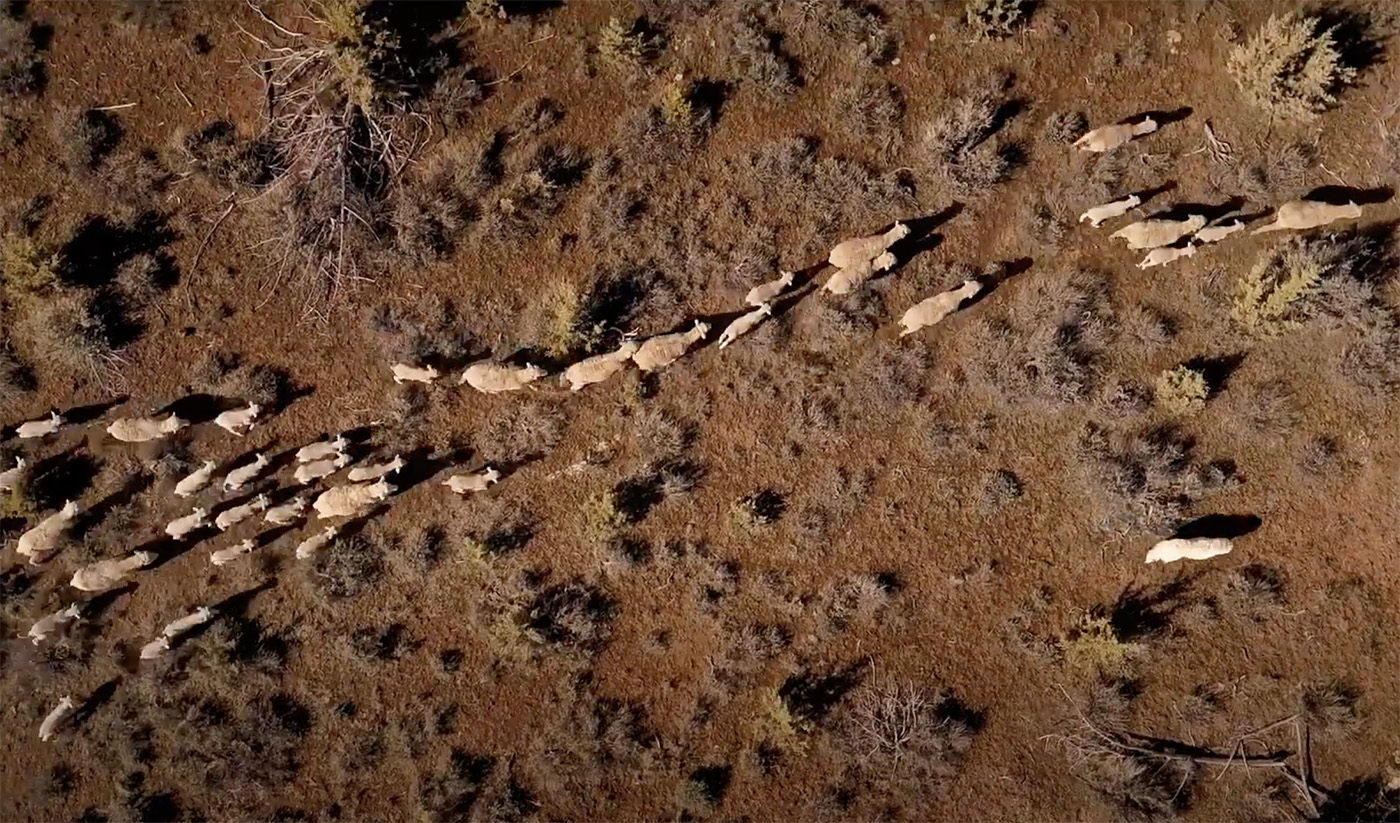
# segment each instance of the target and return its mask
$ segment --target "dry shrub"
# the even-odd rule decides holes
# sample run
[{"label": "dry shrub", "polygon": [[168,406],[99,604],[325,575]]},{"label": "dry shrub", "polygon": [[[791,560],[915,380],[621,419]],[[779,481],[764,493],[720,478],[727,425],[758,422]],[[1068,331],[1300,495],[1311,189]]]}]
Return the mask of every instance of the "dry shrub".
[{"label": "dry shrub", "polygon": [[522,170],[496,190],[482,203],[481,224],[486,237],[495,242],[519,243],[541,231],[563,207],[567,196],[582,179],[589,163],[583,151],[573,145],[546,143],[537,148]]},{"label": "dry shrub", "polygon": [[817,15],[817,20],[823,32],[830,38],[830,42],[843,45],[847,54],[859,63],[868,66],[881,66],[889,64],[897,55],[897,41],[894,33],[886,25],[881,11],[876,7],[857,0],[839,0],[835,3],[813,4],[806,12]]},{"label": "dry shrub", "polygon": [[1012,143],[990,139],[1000,131],[1009,114],[1009,102],[1005,96],[1012,79],[1006,75],[988,75],[974,81],[969,91],[955,100],[924,126],[923,150],[928,162],[950,185],[956,193],[966,196],[1006,180],[1019,161],[1019,148]]},{"label": "dry shrub", "polygon": [[120,368],[126,363],[115,348],[117,333],[101,310],[103,305],[98,294],[72,290],[64,290],[30,302],[17,320],[13,330],[16,341],[21,343],[29,359],[42,371],[58,371],[90,375],[105,390],[112,391],[121,380]]},{"label": "dry shrub", "polygon": [[1160,373],[1156,381],[1154,395],[1157,405],[1169,414],[1183,416],[1195,414],[1204,408],[1209,390],[1204,374],[1199,371],[1183,365]]},{"label": "dry shrub", "polygon": [[28,295],[44,294],[58,283],[58,271],[63,267],[60,254],[46,252],[30,236],[17,233],[7,233],[0,240],[0,295],[8,301]]},{"label": "dry shrub", "polygon": [[1231,318],[1252,335],[1273,336],[1296,328],[1306,319],[1324,317],[1338,324],[1390,322],[1376,312],[1379,299],[1375,288],[1389,278],[1393,262],[1388,231],[1383,231],[1339,233],[1310,238],[1295,237],[1262,253],[1250,271],[1237,282],[1231,304]]},{"label": "dry shrub", "polygon": [[1315,292],[1325,272],[1323,262],[1310,253],[1303,240],[1295,238],[1262,254],[1250,271],[1236,283],[1230,314],[1231,318],[1248,332],[1260,335],[1275,335],[1297,327],[1299,310],[1297,304]]},{"label": "dry shrub", "polygon": [[529,606],[524,616],[525,627],[545,643],[565,647],[595,650],[606,642],[610,629],[609,623],[616,610],[616,606],[606,593],[592,586],[579,582],[570,582],[549,587],[540,592]]},{"label": "dry shrub", "polygon": [[1226,579],[1222,600],[1227,613],[1241,615],[1257,621],[1262,621],[1279,610],[1285,604],[1284,578],[1279,570],[1261,563],[1252,563],[1231,572]]},{"label": "dry shrub", "polygon": [[324,596],[330,599],[339,599],[351,597],[364,591],[378,582],[384,571],[384,549],[380,542],[363,534],[335,538],[316,559],[309,577],[316,589]]},{"label": "dry shrub", "polygon": [[852,710],[853,733],[858,746],[864,752],[863,765],[883,771],[893,766],[911,768],[919,779],[946,777],[954,773],[972,742],[976,729],[968,722],[967,713],[951,696],[939,691],[930,696],[912,684],[887,683],[862,690],[854,699]]},{"label": "dry shrub", "polygon": [[1341,50],[1335,40],[1336,28],[1325,28],[1321,18],[1290,13],[1279,16],[1273,15],[1249,40],[1233,49],[1228,59],[1227,68],[1248,101],[1271,115],[1292,119],[1310,119],[1336,100],[1336,91],[1353,82],[1357,73],[1355,68],[1346,64]]},{"label": "dry shrub", "polygon": [[239,135],[234,124],[226,120],[214,120],[186,136],[181,142],[181,147],[194,169],[220,185],[230,188],[252,188],[264,186],[272,181],[280,171],[275,147],[265,140],[245,138]]},{"label": "dry shrub", "polygon": [[115,116],[110,113],[93,109],[89,109],[59,120],[60,138],[74,167],[89,170],[97,168],[116,146],[122,137],[122,130]]},{"label": "dry shrub", "polygon": [[1355,685],[1339,680],[1309,682],[1300,688],[1299,704],[1310,731],[1324,739],[1345,739],[1353,736],[1359,732],[1363,720],[1360,708],[1361,692]]},{"label": "dry shrub", "polygon": [[46,77],[43,62],[38,53],[34,28],[29,22],[12,17],[4,10],[0,10],[0,96],[13,97],[36,95],[44,89]]},{"label": "dry shrub", "polygon": [[1110,520],[1141,531],[1160,533],[1175,527],[1199,498],[1233,481],[1234,464],[1224,461],[1202,465],[1193,460],[1193,442],[1172,428],[1160,427],[1127,434],[1089,427],[1081,440],[1081,446],[1101,482],[1095,486],[1105,494],[1104,504],[1110,512]]},{"label": "dry shrub", "polygon": [[1315,145],[1306,143],[1295,143],[1271,152],[1256,162],[1238,166],[1235,183],[1240,192],[1255,202],[1266,203],[1290,200],[1300,196],[1306,188],[1306,173],[1317,164],[1318,150]]},{"label": "dry shrub", "polygon": [[836,123],[848,135],[865,145],[872,145],[883,152],[892,151],[902,140],[901,129],[904,113],[903,95],[897,85],[868,79],[857,85],[844,85],[831,96],[829,122]]},{"label": "dry shrub", "polygon": [[981,40],[1006,38],[1015,35],[1027,22],[1029,9],[1026,0],[965,0],[965,19],[968,30],[974,37]]},{"label": "dry shrub", "polygon": [[728,53],[732,55],[735,65],[733,75],[753,85],[763,94],[773,98],[784,97],[794,92],[801,84],[796,61],[781,50],[780,37],[768,29],[764,21],[752,12],[739,19],[735,25],[732,45]]},{"label": "dry shrub", "polygon": [[1060,111],[1052,114],[1045,121],[1042,128],[1042,134],[1044,138],[1052,142],[1062,144],[1071,144],[1089,130],[1087,116],[1081,111]]},{"label": "dry shrub", "polygon": [[537,458],[548,452],[562,437],[567,419],[563,404],[544,401],[505,404],[493,412],[477,440],[481,456],[486,462],[512,464]]}]

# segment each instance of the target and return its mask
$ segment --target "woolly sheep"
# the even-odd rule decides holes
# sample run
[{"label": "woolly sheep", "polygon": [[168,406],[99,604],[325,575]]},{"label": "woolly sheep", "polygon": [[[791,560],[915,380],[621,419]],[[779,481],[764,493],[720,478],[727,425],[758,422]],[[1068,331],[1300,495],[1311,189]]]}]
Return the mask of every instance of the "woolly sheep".
[{"label": "woolly sheep", "polygon": [[1096,228],[1106,221],[1124,215],[1133,208],[1141,204],[1141,199],[1138,195],[1134,194],[1125,198],[1102,205],[1089,208],[1079,218],[1079,222],[1091,221],[1092,227]]},{"label": "woolly sheep", "polygon": [[401,363],[397,363],[392,366],[393,379],[396,384],[411,382],[432,383],[441,375],[432,365],[424,367],[415,367]]},{"label": "woolly sheep", "polygon": [[78,511],[77,503],[69,500],[59,511],[43,520],[37,525],[20,536],[16,545],[16,553],[29,557],[29,563],[33,565],[41,563],[57,549],[59,539],[71,523]]},{"label": "woolly sheep", "polygon": [[1230,553],[1233,547],[1232,541],[1228,538],[1203,538],[1171,539],[1157,542],[1147,554],[1145,563],[1157,562],[1168,563],[1184,559],[1193,560],[1203,560]]},{"label": "woolly sheep", "polygon": [[1256,229],[1251,233],[1256,235],[1263,233],[1282,230],[1305,230],[1324,226],[1338,220],[1360,218],[1363,209],[1352,201],[1342,205],[1335,205],[1317,201],[1297,200],[1278,206],[1274,222]]},{"label": "woolly sheep", "polygon": [[153,551],[139,551],[125,558],[98,561],[75,572],[69,584],[80,591],[100,592],[109,590],[119,585],[134,571],[153,563],[157,556]]},{"label": "woolly sheep", "polygon": [[247,519],[256,513],[265,511],[268,507],[268,498],[263,494],[259,494],[250,502],[223,510],[215,519],[215,526],[221,531],[225,531],[237,524]]},{"label": "woolly sheep", "polygon": [[56,707],[45,717],[40,726],[39,734],[41,742],[46,742],[55,734],[57,729],[74,710],[76,705],[70,696],[65,695],[60,700]]},{"label": "woolly sheep", "polygon": [[725,348],[737,339],[753,330],[765,318],[771,315],[772,308],[771,304],[765,303],[757,308],[738,317],[727,326],[721,334],[718,343],[720,349]]},{"label": "woolly sheep", "polygon": [[368,507],[386,498],[397,489],[382,479],[374,483],[364,484],[352,484],[335,487],[321,494],[313,503],[313,508],[318,512],[318,519],[325,519],[335,517],[351,517]]},{"label": "woolly sheep", "polygon": [[235,545],[212,552],[210,556],[210,562],[216,566],[223,566],[244,555],[251,553],[256,547],[255,540],[247,539]]},{"label": "woolly sheep", "polygon": [[388,474],[396,472],[403,468],[406,464],[402,456],[396,455],[390,462],[354,468],[347,475],[348,480],[352,482],[360,482],[376,480]]},{"label": "woolly sheep", "polygon": [[344,453],[336,457],[300,464],[294,473],[294,477],[298,483],[305,484],[331,475],[351,462],[351,458]]},{"label": "woolly sheep", "polygon": [[562,375],[561,382],[569,384],[571,391],[578,391],[587,386],[605,380],[623,369],[640,347],[636,341],[626,340],[614,351],[590,357],[568,367]]},{"label": "woolly sheep", "polygon": [[1108,152],[1125,144],[1135,137],[1152,133],[1158,129],[1158,123],[1150,117],[1137,124],[1115,124],[1101,127],[1090,131],[1075,141],[1073,145],[1080,150],[1098,153]]},{"label": "woolly sheep", "polygon": [[1164,246],[1152,249],[1147,255],[1137,266],[1140,270],[1156,266],[1168,264],[1179,259],[1192,257],[1195,253],[1195,246],[1189,244],[1183,247]]},{"label": "woolly sheep", "polygon": [[302,447],[296,452],[296,459],[299,464],[329,458],[343,454],[348,443],[342,434],[338,434],[333,440],[316,442]]},{"label": "woolly sheep", "polygon": [[16,487],[22,477],[27,464],[26,460],[22,457],[16,457],[16,464],[13,468],[0,472],[0,492],[8,491]]},{"label": "woolly sheep", "polygon": [[779,296],[794,282],[795,274],[789,271],[782,271],[778,279],[761,284],[752,288],[745,297],[745,304],[756,307],[770,302]]},{"label": "woolly sheep", "polygon": [[196,507],[191,514],[170,521],[165,528],[166,535],[176,539],[183,539],[191,533],[209,525],[206,508]]},{"label": "woolly sheep", "polygon": [[831,250],[828,261],[831,265],[841,268],[871,261],[883,255],[891,245],[907,236],[911,229],[905,224],[897,221],[892,228],[885,233],[842,241]]},{"label": "woolly sheep", "polygon": [[196,470],[178,482],[173,493],[182,498],[190,497],[207,486],[211,480],[217,465],[214,461],[205,461],[202,467]]},{"label": "woolly sheep", "polygon": [[140,652],[140,659],[145,660],[149,660],[157,658],[170,649],[170,639],[163,636],[155,639],[143,646]]},{"label": "woolly sheep", "polygon": [[848,294],[861,286],[870,279],[876,271],[888,270],[898,261],[892,253],[887,252],[871,260],[858,262],[834,272],[822,287],[824,291],[837,295]]},{"label": "woolly sheep", "polygon": [[58,432],[60,427],[67,421],[55,411],[47,418],[22,423],[17,427],[16,434],[17,439],[38,439]]},{"label": "woolly sheep", "polygon": [[189,422],[172,414],[162,420],[151,418],[124,418],[113,421],[105,430],[112,438],[121,442],[140,443],[160,439],[189,425]]},{"label": "woolly sheep", "polygon": [[1130,224],[1114,232],[1110,237],[1126,239],[1128,249],[1150,249],[1170,245],[1204,227],[1206,222],[1205,216],[1192,215],[1183,220],[1175,220],[1156,218],[1150,218]]},{"label": "woolly sheep", "polygon": [[460,494],[485,491],[489,485],[498,481],[501,475],[497,469],[489,468],[481,472],[455,475],[443,481],[442,485],[449,487],[454,492]]},{"label": "woolly sheep", "polygon": [[698,319],[690,331],[673,333],[655,336],[645,341],[631,357],[642,372],[654,371],[670,364],[682,357],[695,342],[705,338],[710,329],[709,324]]},{"label": "woolly sheep", "polygon": [[301,518],[309,503],[309,498],[305,496],[299,496],[281,505],[267,509],[264,515],[264,521],[270,524],[278,526],[287,525]]},{"label": "woolly sheep", "polygon": [[226,411],[219,414],[214,421],[216,425],[237,436],[242,436],[251,429],[262,410],[258,403],[250,403],[246,408]]},{"label": "woolly sheep", "polygon": [[468,367],[459,378],[458,386],[464,383],[483,393],[493,394],[519,390],[528,386],[537,380],[545,376],[546,372],[540,367],[527,364],[524,368],[488,362],[480,362]]},{"label": "woolly sheep", "polygon": [[295,551],[296,559],[305,560],[311,558],[332,541],[338,533],[338,527],[331,526],[307,538],[298,545]]},{"label": "woolly sheep", "polygon": [[1245,228],[1245,224],[1240,220],[1236,220],[1231,223],[1211,226],[1202,229],[1191,238],[1201,244],[1208,244],[1217,242]]},{"label": "woolly sheep", "polygon": [[173,639],[213,619],[216,613],[210,608],[202,605],[192,612],[169,623],[162,629],[162,635],[167,638]]},{"label": "woolly sheep", "polygon": [[224,484],[225,491],[236,491],[259,476],[263,470],[270,464],[270,460],[265,454],[257,453],[253,462],[233,470],[225,479]]},{"label": "woolly sheep", "polygon": [[905,328],[899,333],[902,337],[938,323],[957,310],[961,303],[979,293],[983,287],[979,281],[968,279],[958,287],[930,297],[916,304],[906,311],[899,322]]},{"label": "woolly sheep", "polygon": [[55,612],[39,619],[31,627],[26,636],[37,646],[51,634],[70,621],[77,620],[81,618],[80,605],[75,603],[64,609]]}]

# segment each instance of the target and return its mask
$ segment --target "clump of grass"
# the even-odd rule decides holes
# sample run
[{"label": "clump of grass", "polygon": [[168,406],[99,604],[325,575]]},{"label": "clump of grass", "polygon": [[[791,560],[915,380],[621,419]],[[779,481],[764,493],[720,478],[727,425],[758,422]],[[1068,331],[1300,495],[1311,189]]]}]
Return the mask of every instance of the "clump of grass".
[{"label": "clump of grass", "polygon": [[1123,640],[1108,617],[1086,613],[1077,622],[1060,640],[1058,646],[1066,664],[1075,668],[1101,672],[1110,676],[1122,676],[1133,662],[1144,654],[1145,648],[1139,643]]},{"label": "clump of grass", "polygon": [[577,582],[553,585],[541,591],[529,606],[524,615],[525,628],[546,643],[575,648],[594,649],[605,643],[609,633],[609,624],[617,608],[604,592],[592,586]]},{"label": "clump of grass", "polygon": [[974,37],[980,40],[1010,38],[1026,25],[1028,14],[1027,3],[1023,0],[966,0],[964,9],[967,28]]},{"label": "clump of grass", "polygon": [[1113,520],[1142,531],[1165,531],[1185,516],[1190,506],[1206,493],[1226,486],[1233,481],[1234,466],[1229,460],[1201,464],[1192,459],[1193,442],[1171,427],[1158,427],[1126,434],[1089,426],[1082,439],[1081,447],[1097,465]]},{"label": "clump of grass", "polygon": [[1183,365],[1172,369],[1165,370],[1159,374],[1155,384],[1154,398],[1158,406],[1170,414],[1183,416],[1195,414],[1204,408],[1209,389],[1204,373]]},{"label": "clump of grass", "polygon": [[1271,115],[1292,119],[1310,119],[1336,101],[1336,91],[1353,82],[1357,73],[1354,67],[1347,65],[1335,37],[1336,28],[1325,28],[1321,18],[1290,13],[1280,16],[1272,15],[1250,39],[1233,49],[1228,59],[1227,69],[1248,101]]},{"label": "clump of grass", "polygon": [[1337,680],[1306,683],[1299,692],[1299,703],[1310,730],[1325,738],[1342,739],[1353,736],[1360,729],[1362,718],[1360,707],[1361,691],[1352,684]]},{"label": "clump of grass", "polygon": [[1020,499],[1024,493],[1023,483],[1015,473],[1006,469],[1000,469],[993,473],[984,486],[980,506],[982,510],[987,511],[998,509]]},{"label": "clump of grass", "polygon": [[841,0],[837,3],[810,6],[806,13],[815,14],[823,31],[831,38],[831,42],[843,44],[859,63],[869,66],[880,66],[889,64],[897,54],[897,40],[877,7],[855,0]]},{"label": "clump of grass", "polygon": [[1264,253],[1247,274],[1236,283],[1230,311],[1231,318],[1248,332],[1260,336],[1274,336],[1297,327],[1299,303],[1317,291],[1326,270],[1324,260],[1302,240],[1296,238]]},{"label": "clump of grass", "polygon": [[1257,621],[1262,621],[1277,611],[1285,603],[1285,582],[1282,573],[1273,567],[1254,562],[1231,572],[1226,579],[1222,600],[1228,605],[1228,613],[1246,616]]},{"label": "clump of grass", "polygon": [[893,84],[867,80],[859,85],[846,85],[833,94],[831,100],[831,109],[835,119],[847,133],[864,141],[876,141],[883,150],[891,149],[899,139],[904,112],[904,103],[899,88]]},{"label": "clump of grass", "polygon": [[537,148],[523,170],[505,183],[483,205],[482,224],[487,236],[499,242],[517,242],[534,235],[548,224],[549,220],[563,208],[566,196],[581,182],[588,165],[588,158],[581,149],[569,144],[545,143]]}]

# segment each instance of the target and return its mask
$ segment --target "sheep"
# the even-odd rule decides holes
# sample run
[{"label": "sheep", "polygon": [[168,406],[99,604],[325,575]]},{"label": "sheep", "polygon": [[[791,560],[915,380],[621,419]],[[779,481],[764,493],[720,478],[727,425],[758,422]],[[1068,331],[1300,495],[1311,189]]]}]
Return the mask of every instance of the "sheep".
[{"label": "sheep", "polygon": [[338,527],[330,526],[322,531],[307,538],[298,545],[295,551],[295,557],[300,560],[305,560],[311,558],[332,541],[338,533]]},{"label": "sheep", "polygon": [[338,434],[333,440],[314,443],[300,448],[296,454],[297,463],[305,463],[341,455],[345,452],[348,443],[342,434]]},{"label": "sheep", "polygon": [[823,284],[823,290],[831,294],[840,295],[848,294],[861,286],[870,279],[876,271],[888,270],[898,261],[892,253],[887,252],[871,260],[858,262],[837,271]]},{"label": "sheep", "polygon": [[71,586],[81,591],[98,592],[109,590],[119,585],[134,571],[144,567],[155,561],[157,555],[150,551],[138,551],[125,558],[100,560],[76,571],[70,581]]},{"label": "sheep", "polygon": [[262,409],[257,403],[250,403],[246,408],[226,411],[219,414],[214,421],[216,425],[237,436],[241,437],[252,428]]},{"label": "sheep", "polygon": [[259,476],[262,471],[270,464],[270,460],[265,454],[257,453],[253,462],[231,471],[225,479],[224,484],[224,491],[236,491]]},{"label": "sheep", "polygon": [[71,696],[64,695],[60,700],[56,707],[45,717],[40,726],[39,735],[41,742],[46,742],[53,737],[59,727],[75,709],[76,705]]},{"label": "sheep", "polygon": [[215,519],[215,526],[221,531],[225,531],[237,524],[247,519],[256,513],[265,511],[268,507],[268,499],[265,494],[259,494],[250,502],[223,510]]},{"label": "sheep", "polygon": [[1130,224],[1113,233],[1110,237],[1126,239],[1128,249],[1150,249],[1170,245],[1184,237],[1196,232],[1205,226],[1207,220],[1201,215],[1192,215],[1183,220],[1175,220],[1156,218],[1150,218]]},{"label": "sheep", "polygon": [[26,635],[36,647],[51,634],[67,623],[81,618],[80,605],[75,603],[66,608],[53,613],[39,619],[31,627]]},{"label": "sheep", "polygon": [[1179,259],[1192,257],[1195,253],[1195,246],[1188,243],[1188,245],[1181,247],[1165,246],[1152,249],[1147,255],[1136,267],[1140,270],[1173,262]]},{"label": "sheep", "polygon": [[396,455],[390,462],[354,468],[347,475],[349,482],[360,482],[376,480],[388,474],[397,472],[406,465],[402,456]]},{"label": "sheep", "polygon": [[568,367],[561,376],[561,383],[569,383],[571,391],[578,391],[586,386],[603,381],[623,369],[640,347],[636,341],[626,340],[614,351],[590,357]]},{"label": "sheep", "polygon": [[459,378],[458,385],[466,384],[483,393],[493,394],[519,390],[528,386],[546,375],[545,370],[537,366],[528,364],[522,368],[488,362],[480,362],[468,367]]},{"label": "sheep", "polygon": [[1145,562],[1150,563],[1156,562],[1169,563],[1184,559],[1193,560],[1203,560],[1230,553],[1233,547],[1232,539],[1226,538],[1217,538],[1197,537],[1199,538],[1173,539],[1161,541],[1155,544],[1147,554]]},{"label": "sheep", "polygon": [[897,221],[892,228],[885,233],[842,241],[833,248],[828,257],[828,263],[838,268],[844,268],[860,263],[869,262],[883,255],[891,245],[907,236],[910,232],[908,225]]},{"label": "sheep", "polygon": [[167,624],[162,630],[162,637],[174,639],[213,619],[215,612],[209,607],[201,606],[190,613]]},{"label": "sheep", "polygon": [[496,468],[488,468],[481,472],[455,475],[443,481],[442,485],[449,487],[453,492],[464,495],[470,492],[478,492],[485,491],[489,485],[498,481],[501,475]]},{"label": "sheep", "polygon": [[284,504],[267,509],[264,515],[264,521],[275,526],[287,525],[301,518],[309,503],[309,499],[304,496],[299,496]]},{"label": "sheep", "polygon": [[21,439],[38,439],[57,433],[66,420],[54,410],[48,418],[20,423],[16,430],[16,438]]},{"label": "sheep", "polygon": [[20,536],[16,545],[16,553],[27,556],[31,565],[36,565],[42,562],[57,549],[59,540],[63,532],[68,528],[78,511],[77,502],[67,501],[59,511],[43,520],[37,525]]},{"label": "sheep", "polygon": [[195,494],[207,486],[211,480],[217,465],[214,461],[205,461],[203,466],[185,477],[176,484],[174,492],[178,497],[187,498]]},{"label": "sheep", "polygon": [[257,547],[254,539],[247,539],[235,545],[212,552],[210,556],[210,562],[216,566],[222,566],[234,561],[239,557],[251,553]]},{"label": "sheep", "polygon": [[5,492],[14,489],[19,483],[22,477],[27,464],[26,460],[22,457],[16,457],[16,464],[13,468],[0,472],[0,492]]},{"label": "sheep", "polygon": [[796,273],[788,271],[782,271],[778,279],[761,284],[752,288],[745,297],[745,304],[756,307],[770,302],[782,294],[794,281]]},{"label": "sheep", "polygon": [[139,443],[160,439],[189,425],[189,421],[179,418],[176,414],[171,414],[162,421],[152,418],[124,418],[113,421],[106,429],[107,433],[118,442]]},{"label": "sheep", "polygon": [[301,484],[306,484],[333,474],[351,462],[351,458],[344,453],[336,457],[300,464],[294,473],[295,480]]},{"label": "sheep", "polygon": [[710,325],[698,319],[690,331],[673,333],[655,336],[645,341],[631,357],[641,371],[649,372],[659,369],[672,363],[684,355],[695,342],[705,338],[710,329]]},{"label": "sheep", "polygon": [[1257,228],[1251,233],[1255,235],[1268,232],[1283,230],[1305,230],[1324,226],[1336,221],[1346,219],[1359,219],[1363,209],[1353,201],[1343,205],[1336,205],[1318,201],[1296,200],[1279,206],[1273,223]]},{"label": "sheep", "polygon": [[191,514],[169,521],[164,530],[167,535],[175,539],[183,539],[193,532],[208,526],[209,522],[207,518],[208,511],[201,507],[196,507]]},{"label": "sheep", "polygon": [[1237,219],[1231,223],[1205,227],[1197,232],[1191,239],[1201,244],[1208,244],[1217,242],[1245,228],[1243,221]]},{"label": "sheep", "polygon": [[140,652],[140,659],[147,660],[158,658],[171,648],[170,639],[163,636],[155,639],[143,646]]},{"label": "sheep", "polygon": [[1111,151],[1127,143],[1135,137],[1153,133],[1159,128],[1159,124],[1150,117],[1136,124],[1120,123],[1101,127],[1088,132],[1075,141],[1073,145],[1080,150],[1098,153]]},{"label": "sheep", "polygon": [[318,515],[318,519],[326,519],[334,517],[352,517],[367,507],[383,500],[397,489],[382,479],[374,483],[364,484],[352,484],[335,487],[321,494],[312,504]]},{"label": "sheep", "polygon": [[1141,198],[1135,193],[1125,198],[1090,208],[1080,215],[1079,222],[1090,221],[1092,227],[1097,228],[1105,221],[1124,215],[1133,208],[1141,204]]},{"label": "sheep", "polygon": [[430,365],[421,368],[402,363],[397,363],[392,366],[393,379],[396,384],[400,384],[404,382],[418,382],[431,384],[441,375],[437,369]]},{"label": "sheep", "polygon": [[771,315],[772,308],[770,303],[764,303],[757,308],[740,316],[730,323],[722,332],[717,345],[721,349],[725,348],[740,337],[750,332],[765,318]]},{"label": "sheep", "polygon": [[969,279],[964,281],[961,286],[927,298],[908,309],[903,315],[900,321],[903,328],[899,335],[903,337],[940,322],[956,310],[963,302],[979,293],[982,289],[982,284],[976,280]]}]

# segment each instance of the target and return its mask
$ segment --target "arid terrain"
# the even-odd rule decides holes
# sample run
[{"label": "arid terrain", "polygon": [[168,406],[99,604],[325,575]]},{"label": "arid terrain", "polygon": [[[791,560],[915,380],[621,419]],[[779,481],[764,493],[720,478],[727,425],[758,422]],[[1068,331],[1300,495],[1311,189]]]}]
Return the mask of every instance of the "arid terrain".
[{"label": "arid terrain", "polygon": [[[411,3],[8,2],[0,10],[0,473],[0,594],[0,820],[1400,820],[1400,497],[1400,283],[1396,270],[1400,9],[1388,3],[738,0]],[[393,491],[303,560],[295,550],[327,525],[316,517],[167,536],[166,524],[195,510],[294,498],[297,449],[343,433],[354,468],[403,457]],[[675,362],[570,390],[558,375],[580,360],[699,321],[710,331]],[[1137,220],[1196,216],[1243,232],[1176,241],[1182,259],[1152,268],[1112,233]],[[844,296],[825,291],[833,245],[903,224],[891,266]],[[489,395],[458,382],[467,365],[486,361],[545,370],[529,388]],[[750,289],[787,271],[795,278],[754,331],[720,348]],[[981,290],[938,324],[900,336],[905,309],[971,279]],[[1326,226],[1255,234],[1297,199],[1357,207]],[[69,585],[80,568],[144,550],[152,561],[104,593]],[[1229,554],[1145,564],[1153,544],[1170,537],[1231,537]],[[107,433],[115,419],[173,414],[191,424],[140,444]],[[20,539],[72,501],[78,510],[43,558]],[[1139,133],[1104,153],[1073,145],[1088,129],[1122,122]],[[203,605],[214,618],[143,657],[164,626]],[[443,480],[491,466],[501,477],[484,491],[455,494]],[[222,478],[261,453],[271,465],[243,489],[225,491]],[[1133,193],[1141,202],[1096,228],[1079,214]],[[252,402],[262,413],[241,437],[213,421]],[[31,643],[34,622],[74,604],[79,617]],[[175,485],[210,460],[211,487],[181,498]],[[394,363],[434,369],[434,383],[394,382]],[[57,433],[22,439],[18,424],[62,415]],[[348,482],[341,467],[306,487],[312,495]],[[210,554],[247,541],[253,550],[219,566]]]}]

